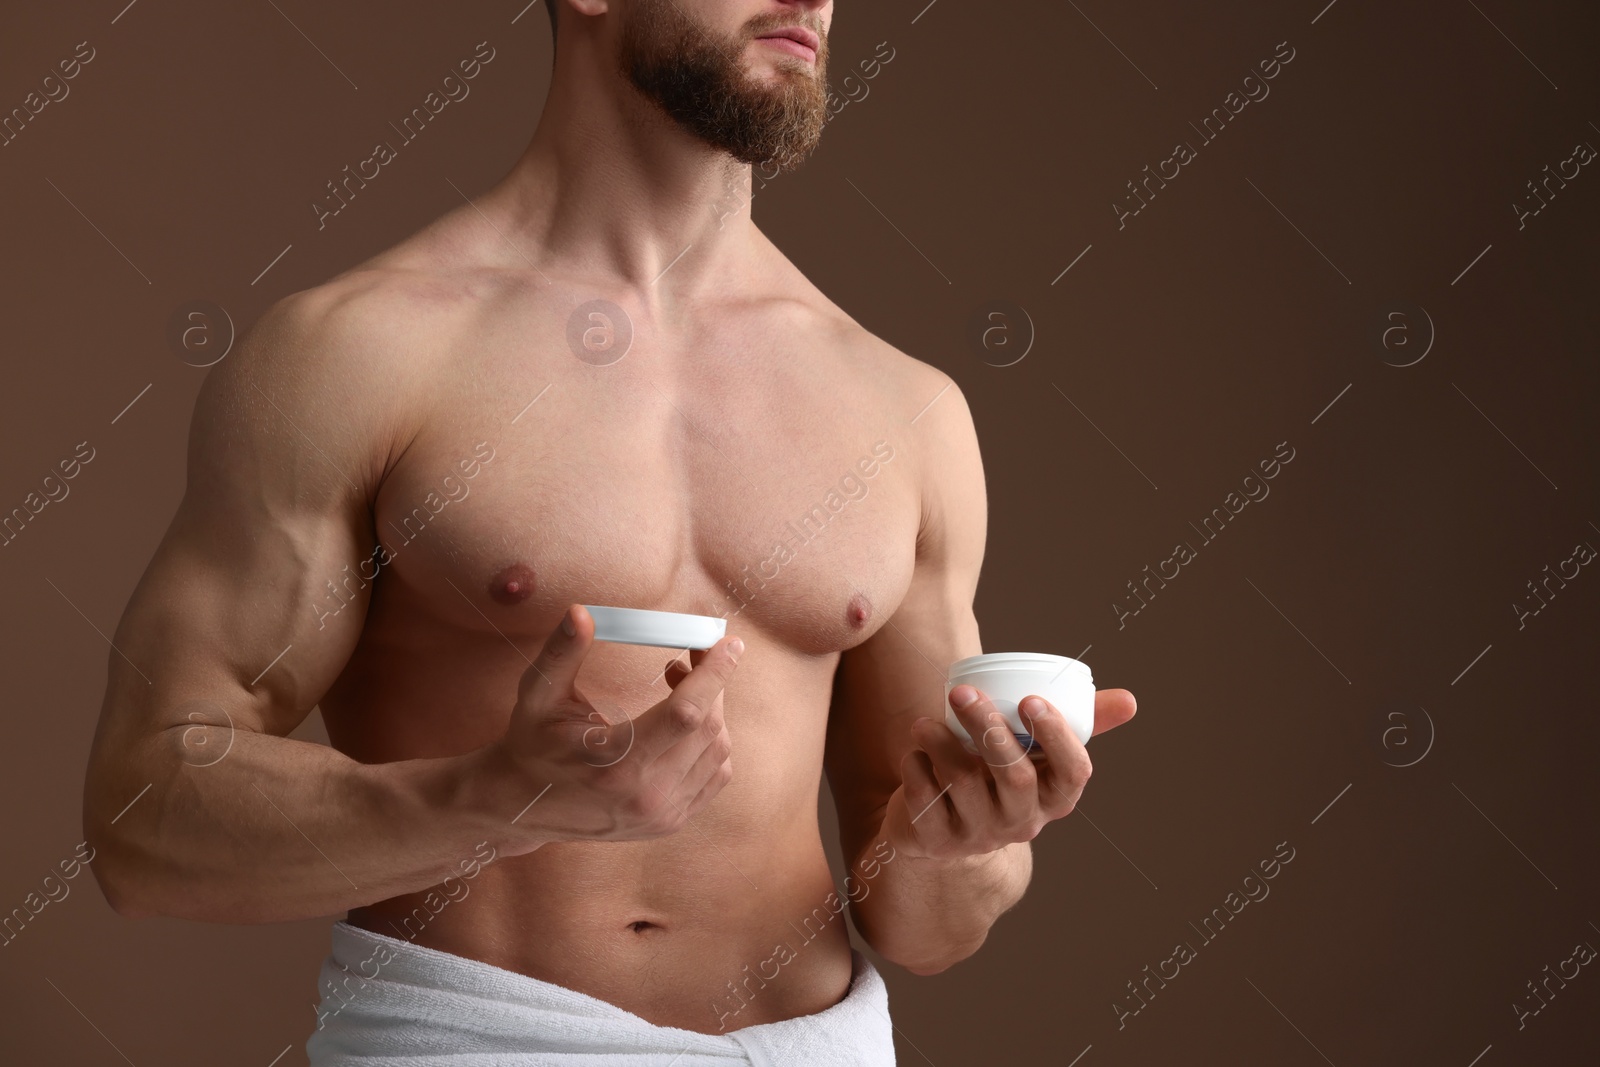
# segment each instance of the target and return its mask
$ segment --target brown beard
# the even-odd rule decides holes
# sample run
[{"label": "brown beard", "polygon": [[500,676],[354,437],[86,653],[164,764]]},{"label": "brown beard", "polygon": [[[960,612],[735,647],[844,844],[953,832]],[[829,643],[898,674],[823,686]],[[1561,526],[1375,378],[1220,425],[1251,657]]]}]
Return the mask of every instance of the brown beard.
[{"label": "brown beard", "polygon": [[[770,87],[748,75],[739,62],[749,38],[742,33],[720,39],[686,15],[675,0],[632,0],[620,37],[621,71],[639,91],[694,136],[744,162],[788,171],[798,166],[816,146],[826,121],[826,83],[827,39],[819,32],[820,43],[813,70],[797,58],[781,66],[781,80]],[[743,29],[759,34],[794,22],[774,15],[754,19]]]}]

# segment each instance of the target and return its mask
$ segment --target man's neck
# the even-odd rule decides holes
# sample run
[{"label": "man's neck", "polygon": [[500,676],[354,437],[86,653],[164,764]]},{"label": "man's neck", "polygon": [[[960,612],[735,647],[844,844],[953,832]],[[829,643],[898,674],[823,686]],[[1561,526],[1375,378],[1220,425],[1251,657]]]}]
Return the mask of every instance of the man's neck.
[{"label": "man's neck", "polygon": [[534,261],[576,276],[589,276],[631,289],[647,307],[676,304],[749,262],[758,236],[749,214],[751,167],[694,137],[595,56],[560,54],[544,110],[529,145],[506,178],[484,198],[500,207],[514,229],[507,238],[539,249]]}]

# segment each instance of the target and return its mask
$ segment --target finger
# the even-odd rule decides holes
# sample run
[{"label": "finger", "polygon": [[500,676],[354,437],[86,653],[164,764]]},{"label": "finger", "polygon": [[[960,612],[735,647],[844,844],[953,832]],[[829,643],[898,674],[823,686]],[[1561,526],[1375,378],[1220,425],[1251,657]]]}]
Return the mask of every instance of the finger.
[{"label": "finger", "polygon": [[1022,702],[1021,709],[1024,718],[1044,753],[1044,759],[1037,767],[1039,780],[1038,801],[1044,812],[1052,818],[1058,818],[1068,813],[1076,803],[1092,773],[1092,764],[1085,747],[1070,727],[1064,716],[1041,697],[1029,696]]},{"label": "finger", "polygon": [[667,682],[670,688],[676,688],[677,684],[696,666],[704,660],[708,650],[701,649],[688,650],[688,659],[686,663],[682,653],[675,659],[669,663],[663,676]]},{"label": "finger", "polygon": [[901,762],[901,771],[904,800],[909,820],[916,833],[937,839],[948,835],[954,810],[936,777],[929,755],[921,749],[912,749]]},{"label": "finger", "polygon": [[941,789],[948,787],[947,796],[954,807],[956,816],[961,822],[982,824],[994,811],[994,801],[989,774],[982,759],[967,751],[957,736],[945,722],[920,718],[914,727],[916,740],[929,759],[932,771]]},{"label": "finger", "polygon": [[[1025,760],[1035,746],[1019,741],[1013,728],[985,693],[969,685],[962,685],[953,688],[948,697],[957,717],[972,739],[978,754],[991,769],[1013,767]],[[1032,774],[1026,774],[1026,782],[1031,790],[1033,782]],[[1007,776],[1014,780],[1025,776],[1014,772]]]},{"label": "finger", "polygon": [[589,725],[584,728],[581,737],[581,752],[578,757],[589,766],[597,768],[608,768],[617,764],[627,757],[633,746],[635,737],[634,721],[623,711],[615,711],[609,719],[601,710],[592,708],[585,718]]},{"label": "finger", "polygon": [[[999,712],[991,698],[973,686],[964,684],[953,688],[947,697],[957,718],[973,740],[973,744],[986,763],[992,766],[1003,766],[1011,764],[1024,757],[1032,746],[1026,745],[1016,739],[1016,732]],[[1001,716],[997,726],[995,716]]]},{"label": "finger", "polygon": [[1091,736],[1097,735],[1122,724],[1133,718],[1136,712],[1136,701],[1132,693],[1124,689],[1096,690],[1094,706],[1094,724]]},{"label": "finger", "polygon": [[585,656],[593,641],[593,619],[582,604],[571,604],[552,631],[538,655],[523,674],[519,684],[518,701],[531,697],[536,706],[548,707],[561,700],[576,699],[575,680]]},{"label": "finger", "polygon": [[[689,753],[689,758],[683,766],[684,772],[674,786],[673,795],[681,803],[688,804],[698,797],[710,785],[716,780],[726,765],[730,777],[732,746],[731,738],[724,727],[699,751]],[[672,757],[674,749],[656,763],[656,767],[660,768]],[[671,780],[672,772],[662,774],[663,779]],[[691,739],[680,743],[679,748],[692,743]]]},{"label": "finger", "polygon": [[1040,808],[1037,758],[1042,758],[1043,750],[1037,741],[1030,738],[1026,747],[1018,741],[1011,725],[1000,712],[993,712],[980,740],[979,749],[993,784],[993,791],[999,825],[1005,836],[1014,839],[1031,839],[1043,824]]},{"label": "finger", "polygon": [[[674,688],[673,693],[635,719],[634,754],[648,763],[653,762],[678,743],[702,730],[709,716],[719,709],[718,699],[731,678],[743,647],[742,639],[728,635],[717,642]],[[709,742],[714,734],[704,740]]]},{"label": "finger", "polygon": [[697,729],[656,756],[650,766],[651,780],[658,782],[663,789],[675,790],[691,798],[719,763],[727,758],[732,748],[731,737],[727,729],[722,706],[718,703]]},{"label": "finger", "polygon": [[952,692],[952,705],[975,694],[978,699],[955,710],[975,742],[992,786],[981,808],[975,806],[961,811],[970,828],[1003,840],[1031,840],[1046,821],[1040,807],[1038,777],[1030,752],[1041,752],[1032,738],[1026,747],[1018,741],[1013,727],[985,695],[969,686],[956,688],[973,692]]},{"label": "finger", "polygon": [[714,768],[709,778],[690,802],[685,809],[688,816],[692,817],[705,807],[726,785],[731,780],[733,773],[731,757]]}]

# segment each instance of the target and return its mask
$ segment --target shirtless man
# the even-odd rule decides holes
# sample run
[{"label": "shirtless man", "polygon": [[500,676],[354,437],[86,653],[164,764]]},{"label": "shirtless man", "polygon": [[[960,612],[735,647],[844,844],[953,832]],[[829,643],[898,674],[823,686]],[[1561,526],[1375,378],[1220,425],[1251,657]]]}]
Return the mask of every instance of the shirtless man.
[{"label": "shirtless man", "polygon": [[[252,924],[348,914],[348,924],[589,994],[660,1026],[712,1034],[814,1014],[840,1002],[852,983],[852,952],[842,919],[797,945],[798,922],[836,894],[815,818],[824,768],[836,800],[857,928],[880,955],[923,976],[971,955],[1030,879],[1030,839],[1073,808],[1091,771],[1086,751],[1053,708],[1034,721],[1041,760],[999,730],[984,758],[967,753],[943,720],[946,665],[982,650],[972,608],[986,534],[985,486],[970,410],[950,377],[873,337],[812,285],[728,198],[749,203],[752,162],[796,166],[822,132],[830,0],[560,0],[550,97],[529,148],[499,185],[366,263],[277,303],[205,381],[192,422],[186,495],[120,623],[86,785],[85,823],[102,889],[118,913]],[[587,603],[727,616],[729,636],[672,664],[670,650],[597,642]],[[797,948],[775,979],[735,1001],[728,991],[782,941]],[[1097,694],[1096,733],[1133,716],[1131,693]],[[319,706],[333,747],[288,737]],[[958,713],[974,737],[996,721],[983,698]],[[445,878],[470,878],[471,898],[438,907]]]}]

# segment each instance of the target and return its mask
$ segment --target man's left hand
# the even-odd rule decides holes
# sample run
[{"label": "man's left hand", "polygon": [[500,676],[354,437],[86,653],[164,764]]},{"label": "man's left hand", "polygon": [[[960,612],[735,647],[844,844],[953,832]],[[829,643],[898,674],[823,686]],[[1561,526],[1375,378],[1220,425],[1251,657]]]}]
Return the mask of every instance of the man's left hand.
[{"label": "man's left hand", "polygon": [[[988,853],[1013,843],[1033,840],[1046,824],[1073,811],[1093,770],[1088,754],[1059,711],[1040,696],[1030,696],[1021,703],[1022,720],[1030,727],[1038,752],[1031,756],[987,697],[970,685],[958,685],[949,694],[952,708],[982,754],[971,753],[945,722],[921,716],[911,724],[916,746],[901,761],[902,784],[888,800],[881,832],[900,854],[930,859],[953,860]],[[1135,716],[1136,703],[1130,691],[1112,688],[1095,692],[1093,736],[1122,724]]]}]

